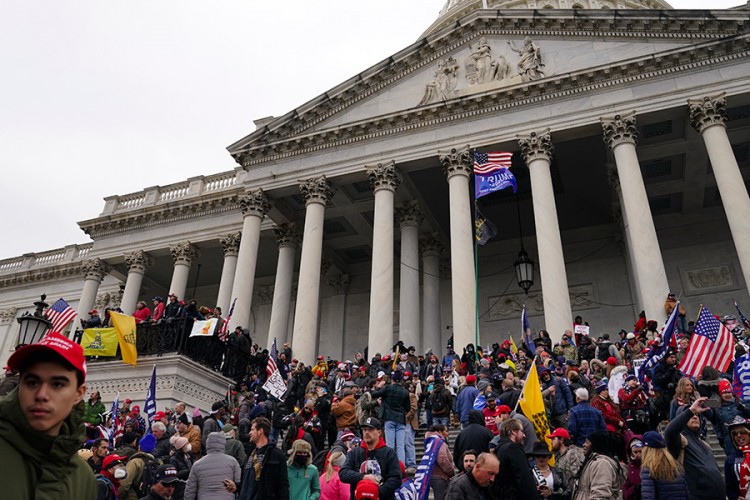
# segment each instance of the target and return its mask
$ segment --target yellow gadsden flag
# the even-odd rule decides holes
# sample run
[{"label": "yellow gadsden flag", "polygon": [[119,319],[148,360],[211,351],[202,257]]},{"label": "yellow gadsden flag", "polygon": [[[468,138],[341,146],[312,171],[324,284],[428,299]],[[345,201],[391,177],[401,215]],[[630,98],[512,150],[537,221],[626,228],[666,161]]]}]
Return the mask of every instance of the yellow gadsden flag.
[{"label": "yellow gadsden flag", "polygon": [[137,363],[136,336],[136,325],[134,317],[114,312],[111,312],[111,318],[118,338],[123,361],[125,363],[133,365],[135,367]]},{"label": "yellow gadsden flag", "polygon": [[[545,441],[551,451],[551,440],[547,437],[550,433],[550,429],[543,398],[536,363],[532,363],[532,367],[527,377],[523,392],[522,399],[519,400],[519,404],[525,416],[533,423],[536,435],[539,441]],[[549,462],[554,466],[554,457],[552,457]]]},{"label": "yellow gadsden flag", "polygon": [[99,356],[112,357],[116,355],[118,343],[118,337],[115,328],[90,328],[84,330],[81,345],[84,347],[84,356]]}]

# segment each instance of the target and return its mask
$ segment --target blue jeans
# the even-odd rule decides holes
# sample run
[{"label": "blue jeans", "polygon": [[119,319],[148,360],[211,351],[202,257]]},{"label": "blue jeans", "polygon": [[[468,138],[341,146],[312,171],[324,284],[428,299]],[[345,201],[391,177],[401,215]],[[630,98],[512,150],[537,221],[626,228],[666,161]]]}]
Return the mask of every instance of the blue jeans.
[{"label": "blue jeans", "polygon": [[281,429],[272,426],[269,437],[269,442],[275,445],[278,439]]},{"label": "blue jeans", "polygon": [[445,427],[449,427],[449,423],[450,417],[446,416],[445,417],[441,416],[439,417],[435,416],[434,418],[433,416],[433,425],[441,424],[447,426]]},{"label": "blue jeans", "polygon": [[405,434],[405,455],[406,459],[404,463],[406,467],[416,467],[416,453],[414,441],[415,437],[415,431],[410,425],[406,425]]},{"label": "blue jeans", "polygon": [[406,442],[406,425],[402,423],[398,423],[393,421],[386,421],[384,427],[386,445],[395,450],[400,461],[406,464],[405,444]]}]

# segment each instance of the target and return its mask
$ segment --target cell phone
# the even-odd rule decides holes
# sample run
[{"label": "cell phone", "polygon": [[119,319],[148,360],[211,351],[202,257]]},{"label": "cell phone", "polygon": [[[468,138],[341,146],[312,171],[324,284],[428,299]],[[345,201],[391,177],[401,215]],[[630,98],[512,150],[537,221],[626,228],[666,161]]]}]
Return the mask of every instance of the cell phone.
[{"label": "cell phone", "polygon": [[722,400],[709,398],[705,401],[702,404],[703,407],[712,408],[719,408],[721,405],[721,401]]}]

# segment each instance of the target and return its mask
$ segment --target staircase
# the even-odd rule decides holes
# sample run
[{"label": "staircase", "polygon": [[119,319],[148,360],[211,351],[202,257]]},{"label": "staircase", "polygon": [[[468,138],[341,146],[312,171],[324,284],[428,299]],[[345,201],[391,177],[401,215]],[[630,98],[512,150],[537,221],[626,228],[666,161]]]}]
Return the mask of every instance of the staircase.
[{"label": "staircase", "polygon": [[[417,460],[417,464],[419,464],[424,454],[424,439],[427,429],[425,426],[421,426],[416,432],[415,437],[415,447]],[[455,441],[461,429],[449,426],[449,448],[452,454],[454,446]]]},{"label": "staircase", "polygon": [[716,435],[710,422],[707,422],[708,432],[707,431],[706,441],[710,447],[713,452],[715,458],[720,471],[723,473],[724,469],[724,464],[726,459],[726,455],[716,436]]}]

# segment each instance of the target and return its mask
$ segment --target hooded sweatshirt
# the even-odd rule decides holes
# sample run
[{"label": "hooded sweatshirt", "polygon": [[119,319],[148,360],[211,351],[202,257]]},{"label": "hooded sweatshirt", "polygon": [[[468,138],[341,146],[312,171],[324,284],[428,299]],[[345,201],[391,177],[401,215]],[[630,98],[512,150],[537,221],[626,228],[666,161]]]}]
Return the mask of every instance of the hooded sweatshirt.
[{"label": "hooded sweatshirt", "polygon": [[236,495],[227,491],[222,483],[226,478],[238,483],[241,479],[241,472],[240,465],[234,457],[225,454],[226,440],[223,433],[215,432],[208,435],[206,442],[207,455],[195,462],[190,472],[185,490],[184,500],[233,500]]},{"label": "hooded sweatshirt", "polygon": [[494,436],[492,432],[485,427],[484,415],[482,411],[476,410],[470,410],[467,417],[468,421],[468,425],[461,431],[455,441],[453,453],[454,463],[459,470],[463,470],[463,465],[461,455],[469,449],[473,449],[479,452],[485,452],[489,451],[489,445]]},{"label": "hooded sweatshirt", "polygon": [[379,500],[393,500],[396,489],[401,485],[401,472],[397,455],[393,449],[386,446],[382,437],[372,449],[367,449],[366,444],[361,447],[352,449],[347,455],[346,461],[339,471],[339,476],[343,482],[350,484],[351,497],[354,498],[357,484],[363,479],[366,474],[362,469],[367,467],[369,461],[376,462],[382,478],[379,488]]},{"label": "hooded sweatshirt", "polygon": [[64,422],[58,436],[50,436],[34,430],[28,423],[18,403],[18,389],[15,389],[0,401],[0,453],[3,465],[0,469],[0,483],[3,489],[1,497],[16,500],[62,500],[71,499],[92,500],[96,498],[96,481],[90,466],[76,454],[83,437],[84,429],[82,417],[84,402],[79,403]]}]

